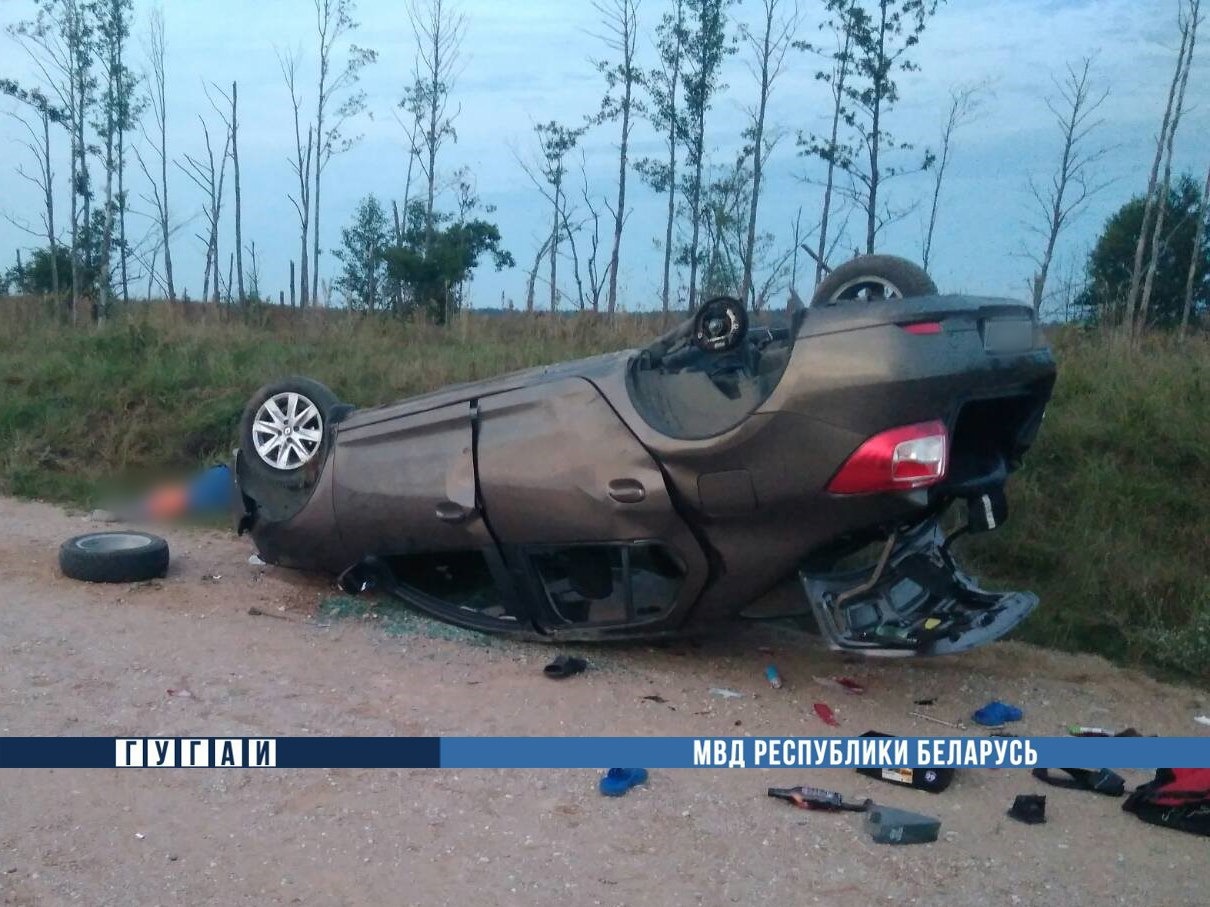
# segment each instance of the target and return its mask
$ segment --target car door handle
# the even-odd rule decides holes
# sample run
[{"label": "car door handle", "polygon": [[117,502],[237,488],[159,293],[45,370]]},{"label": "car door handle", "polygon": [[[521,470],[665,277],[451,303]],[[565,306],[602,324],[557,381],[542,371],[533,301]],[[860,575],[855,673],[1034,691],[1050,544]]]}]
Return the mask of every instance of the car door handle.
[{"label": "car door handle", "polygon": [[646,492],[642,483],[634,479],[616,479],[609,482],[608,489],[609,496],[618,503],[629,504],[639,503],[645,500]]},{"label": "car door handle", "polygon": [[472,516],[474,510],[452,501],[444,501],[437,504],[435,510],[435,514],[438,519],[448,523],[460,523],[465,521]]}]

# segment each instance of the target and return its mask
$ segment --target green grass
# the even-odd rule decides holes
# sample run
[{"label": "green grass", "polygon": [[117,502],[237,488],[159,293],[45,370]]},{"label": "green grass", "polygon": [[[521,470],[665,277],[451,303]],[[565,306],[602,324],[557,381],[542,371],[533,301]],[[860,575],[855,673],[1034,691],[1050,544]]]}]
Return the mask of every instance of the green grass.
[{"label": "green grass", "polygon": [[[355,405],[370,404],[511,370],[635,345],[659,331],[654,319],[625,316],[614,322],[590,318],[463,317],[449,331],[323,312],[296,313],[269,310],[248,321],[223,319],[211,307],[141,307],[96,329],[56,326],[30,301],[2,300],[0,314],[9,330],[0,339],[0,493],[79,504],[94,503],[118,484],[138,484],[229,456],[243,404],[259,384],[298,372],[319,378]],[[1210,341],[1155,338],[1131,356],[1102,336],[1071,329],[1052,337],[1061,375],[1037,445],[1009,486],[1011,518],[1002,530],[959,544],[986,582],[1038,591],[1044,602],[1022,629],[1023,638],[1059,648],[1096,652],[1121,660],[1210,679]]]}]

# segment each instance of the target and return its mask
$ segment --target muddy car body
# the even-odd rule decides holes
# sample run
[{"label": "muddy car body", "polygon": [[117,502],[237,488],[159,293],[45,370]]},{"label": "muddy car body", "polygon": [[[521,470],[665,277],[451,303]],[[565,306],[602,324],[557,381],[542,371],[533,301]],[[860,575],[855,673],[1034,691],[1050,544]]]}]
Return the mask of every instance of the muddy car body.
[{"label": "muddy car body", "polygon": [[[996,528],[1005,517],[1004,483],[1035,439],[1055,377],[1054,363],[1029,304],[956,294],[895,299],[818,300],[767,324],[750,326],[739,304],[721,298],[647,347],[505,375],[369,409],[351,409],[315,382],[290,378],[263,388],[248,404],[235,466],[241,501],[240,521],[267,562],[335,573],[349,592],[378,587],[441,619],[481,629],[557,638],[590,639],[661,635],[729,618],[786,578],[795,577],[831,646],[882,654],[937,654],[971,648],[1007,633],[1038,603],[1030,593],[985,593],[955,565],[939,526],[941,515],[958,502],[972,531]],[[875,562],[847,569],[852,553],[873,546]]]}]

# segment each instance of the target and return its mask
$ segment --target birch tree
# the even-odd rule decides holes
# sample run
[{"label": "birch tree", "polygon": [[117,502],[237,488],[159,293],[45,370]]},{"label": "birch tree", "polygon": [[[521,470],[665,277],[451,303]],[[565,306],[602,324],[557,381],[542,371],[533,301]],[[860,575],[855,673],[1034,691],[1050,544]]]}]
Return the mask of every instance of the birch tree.
[{"label": "birch tree", "polygon": [[66,314],[71,321],[77,318],[84,291],[84,273],[89,264],[87,235],[91,228],[91,189],[86,128],[95,99],[96,81],[93,69],[95,34],[91,18],[83,0],[35,0],[35,19],[17,23],[8,29],[29,57],[56,108],[63,112],[63,123],[70,137],[70,197],[71,293],[66,306]]},{"label": "birch tree", "polygon": [[638,0],[594,0],[594,7],[600,15],[603,32],[599,38],[612,54],[612,59],[596,61],[596,66],[606,79],[607,90],[593,123],[616,122],[620,124],[618,151],[618,170],[616,204],[609,210],[613,217],[613,236],[608,268],[607,310],[611,315],[616,311],[618,274],[622,236],[627,215],[626,202],[630,141],[636,113],[636,92],[643,85],[644,75],[635,62],[638,33]]},{"label": "birch tree", "polygon": [[933,182],[930,207],[922,247],[922,267],[927,271],[931,260],[934,235],[939,212],[943,183],[951,158],[955,134],[974,119],[977,113],[983,86],[960,86],[951,90],[949,107],[941,128],[939,148],[933,174]]},{"label": "birch tree", "polygon": [[1177,92],[1181,82],[1185,64],[1186,55],[1190,50],[1191,32],[1189,19],[1185,17],[1183,10],[1178,22],[1180,40],[1177,58],[1169,88],[1160,130],[1156,140],[1156,147],[1150,171],[1145,199],[1142,227],[1137,242],[1131,274],[1131,281],[1124,303],[1124,322],[1133,334],[1136,309],[1146,265],[1145,259],[1146,241],[1152,232],[1152,225],[1156,207],[1160,200],[1158,188],[1160,168],[1163,160],[1167,139],[1172,123]]},{"label": "birch tree", "polygon": [[[307,122],[304,137],[301,114],[302,98],[298,82],[299,59],[297,54],[291,53],[279,56],[279,64],[290,96],[294,138],[294,156],[289,160],[297,185],[297,192],[287,195],[298,216],[301,248],[298,277],[298,306],[304,309],[308,304],[310,287],[309,278],[309,255],[308,240],[311,207],[310,200],[312,162],[314,155],[315,135],[313,126]],[[291,290],[293,295],[294,279],[291,267]]]},{"label": "birch tree", "polygon": [[666,155],[664,159],[646,158],[637,162],[636,169],[654,191],[667,194],[667,209],[665,223],[661,298],[663,312],[670,310],[671,285],[671,270],[674,248],[674,232],[676,221],[678,178],[678,155],[683,127],[683,115],[680,105],[681,79],[688,33],[686,21],[686,0],[673,0],[672,10],[664,14],[656,30],[660,66],[648,73],[647,86],[650,102],[647,113],[653,126],[663,137]]},{"label": "birch tree", "polygon": [[688,171],[685,175],[683,191],[687,199],[690,235],[684,254],[689,269],[688,305],[690,312],[696,308],[702,220],[703,178],[706,150],[706,118],[717,93],[727,88],[720,80],[722,61],[731,50],[726,39],[726,10],[732,0],[685,0],[689,26],[686,38],[683,80],[684,128],[681,136]]},{"label": "birch tree", "polygon": [[343,67],[333,58],[339,42],[359,26],[352,18],[356,0],[314,0],[319,61],[315,103],[312,206],[314,217],[312,237],[311,298],[317,302],[319,293],[319,276],[321,189],[323,171],[333,156],[346,150],[357,142],[357,138],[344,136],[343,130],[348,120],[365,109],[365,93],[355,89],[362,69],[376,59],[376,51],[350,44]]},{"label": "birch tree", "polygon": [[[438,187],[438,160],[442,147],[448,142],[457,142],[454,122],[460,110],[450,108],[452,94],[461,64],[461,48],[466,29],[465,15],[449,0],[412,0],[408,7],[416,48],[413,81],[400,104],[409,114],[413,123],[409,136],[413,160],[418,161],[425,181],[425,249],[431,250],[435,232],[435,206]],[[409,206],[405,198],[404,211]]]},{"label": "birch tree", "polygon": [[757,103],[749,111],[749,124],[745,131],[751,162],[751,187],[747,217],[746,245],[743,251],[743,271],[738,298],[747,302],[753,290],[753,262],[757,241],[758,208],[762,189],[763,168],[779,136],[770,136],[766,130],[767,105],[775,84],[782,71],[787,52],[793,44],[799,15],[796,3],[783,0],[761,0],[758,28],[754,31],[747,25],[741,26],[740,35],[748,46],[750,54],[748,67],[757,84]]},{"label": "birch tree", "polygon": [[169,158],[167,132],[168,116],[166,55],[167,45],[162,7],[155,7],[149,15],[145,41],[146,69],[144,79],[148,86],[148,102],[151,112],[152,123],[149,131],[146,122],[142,127],[143,136],[155,156],[149,164],[138,147],[134,148],[136,160],[150,187],[150,195],[142,196],[155,210],[164,262],[164,289],[170,302],[176,299],[172,260],[168,170]]},{"label": "birch tree", "polygon": [[1108,95],[1108,88],[1097,92],[1089,81],[1093,58],[1085,57],[1077,64],[1068,64],[1063,80],[1054,79],[1055,93],[1046,99],[1046,105],[1062,137],[1059,162],[1047,185],[1041,186],[1031,178],[1029,186],[1040,221],[1029,228],[1042,239],[1042,250],[1031,256],[1036,266],[1032,282],[1032,299],[1035,312],[1041,310],[1047,280],[1060,234],[1086,206],[1090,198],[1108,185],[1107,181],[1096,181],[1097,164],[1109,150],[1104,147],[1090,147],[1090,135],[1103,123],[1096,116]]},{"label": "birch tree", "polygon": [[1184,294],[1180,327],[1180,334],[1183,338],[1187,334],[1191,316],[1198,274],[1207,232],[1207,215],[1210,208],[1210,167],[1208,167],[1194,229],[1194,236]]},{"label": "birch tree", "polygon": [[47,97],[38,89],[27,91],[11,80],[0,79],[0,93],[21,102],[29,111],[29,115],[16,112],[9,113],[10,117],[21,125],[27,136],[18,142],[28,150],[36,162],[38,168],[34,174],[27,173],[21,164],[16,165],[16,173],[39,191],[43,204],[41,232],[14,221],[15,225],[27,232],[45,237],[50,253],[51,293],[57,305],[60,300],[59,248],[55,221],[54,184],[51,132],[51,125],[62,125],[64,114],[52,105]]},{"label": "birch tree", "polygon": [[204,118],[199,116],[202,129],[205,158],[185,154],[183,163],[177,161],[177,166],[203,193],[205,203],[203,209],[207,232],[197,237],[206,244],[206,254],[202,296],[203,301],[210,295],[213,302],[218,303],[221,297],[220,276],[221,261],[219,251],[220,223],[227,161],[230,155],[231,130],[224,121],[224,141],[216,163],[215,151],[217,144],[212,140],[209,127]]},{"label": "birch tree", "polygon": [[816,252],[809,252],[816,262],[815,283],[819,284],[827,270],[831,222],[837,171],[847,172],[853,169],[857,151],[846,138],[842,141],[841,127],[851,120],[849,81],[853,66],[853,53],[856,18],[863,13],[856,0],[826,0],[827,17],[819,27],[832,33],[834,42],[825,49],[822,45],[804,41],[796,43],[795,47],[826,57],[829,66],[815,72],[815,79],[828,85],[832,100],[829,134],[825,136],[799,131],[797,139],[801,155],[820,159],[826,165],[819,219]]},{"label": "birch tree", "polygon": [[1185,95],[1195,50],[1198,27],[1200,23],[1200,0],[1190,0],[1183,16],[1182,30],[1187,34],[1187,47],[1178,89],[1167,134],[1164,140],[1164,162],[1163,177],[1158,187],[1158,209],[1155,228],[1152,234],[1150,253],[1142,287],[1137,318],[1134,329],[1136,335],[1146,327],[1156,273],[1161,254],[1172,179],[1172,164],[1175,138],[1183,112]]}]

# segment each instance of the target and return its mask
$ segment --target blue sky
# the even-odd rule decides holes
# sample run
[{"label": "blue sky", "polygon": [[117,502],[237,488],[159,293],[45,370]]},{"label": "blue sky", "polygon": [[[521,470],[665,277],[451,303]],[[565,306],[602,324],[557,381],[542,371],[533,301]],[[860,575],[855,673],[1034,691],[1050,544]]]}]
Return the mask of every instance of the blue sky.
[{"label": "blue sky", "polygon": [[[1059,137],[1043,102],[1065,63],[1095,52],[1094,79],[1110,90],[1093,143],[1112,147],[1100,164],[1099,176],[1113,181],[1060,241],[1058,271],[1080,264],[1102,223],[1124,200],[1144,187],[1175,53],[1177,0],[952,0],[940,8],[915,55],[921,70],[900,78],[902,98],[888,125],[900,139],[934,147],[953,85],[988,83],[980,119],[958,134],[944,191],[932,271],[942,290],[1023,296],[1032,267],[1023,254],[1039,245],[1025,225],[1034,220],[1027,181],[1047,178],[1057,158]],[[464,0],[468,23],[462,72],[456,87],[458,142],[444,153],[443,172],[469,167],[519,267],[498,274],[482,268],[471,285],[471,304],[487,306],[524,299],[524,263],[531,261],[546,228],[546,205],[515,160],[534,154],[533,123],[553,119],[575,124],[598,105],[602,84],[589,60],[601,52],[592,35],[598,16],[589,0]],[[196,153],[201,140],[200,113],[214,121],[203,93],[203,82],[240,83],[244,239],[256,242],[263,289],[273,295],[287,286],[289,259],[298,255],[297,224],[290,202],[292,124],[275,52],[299,47],[313,68],[312,0],[166,0],[171,154]],[[321,237],[324,279],[334,277],[333,248],[358,199],[372,191],[384,200],[403,198],[406,158],[403,132],[393,115],[412,66],[412,37],[402,0],[360,0],[354,42],[377,49],[380,60],[363,75],[370,107],[349,129],[363,138],[325,170]],[[769,110],[769,125],[786,133],[769,162],[760,225],[788,246],[796,210],[812,223],[819,207],[819,189],[802,181],[820,170],[795,154],[794,131],[822,129],[828,117],[827,91],[813,79],[816,62],[804,53],[791,52]],[[620,297],[628,310],[658,306],[664,202],[631,177],[632,208],[624,239]],[[33,242],[7,219],[37,221],[40,200],[13,168],[26,159],[17,124],[2,116],[0,130],[0,263]],[[200,293],[203,261],[201,196],[179,171],[173,174],[176,284]],[[754,88],[741,53],[727,64],[727,89],[710,112],[707,125],[712,158],[721,166],[733,158]],[[1188,86],[1187,113],[1177,145],[1177,167],[1203,175],[1210,160],[1210,67],[1199,61]],[[591,190],[612,196],[616,175],[615,128],[590,131],[582,146]],[[888,229],[881,250],[919,258],[922,229],[918,213]],[[18,45],[0,35],[0,74],[29,80],[33,70]],[[131,235],[137,241],[150,227],[140,173],[131,170]],[[640,5],[642,63],[654,61],[650,31],[667,4],[645,0]],[[926,197],[932,188],[928,175],[899,179],[890,191],[901,206]],[[635,156],[660,152],[660,139],[642,122],[634,133]],[[30,0],[0,0],[0,23],[6,25],[30,15]],[[801,0],[803,38],[814,35],[822,2]],[[136,62],[149,3],[136,0]],[[758,3],[748,0],[733,10],[736,19],[755,18]],[[57,171],[67,173],[66,139],[59,137]],[[232,246],[230,208],[224,213],[224,246]],[[65,223],[68,199],[61,191],[59,219]]]}]

